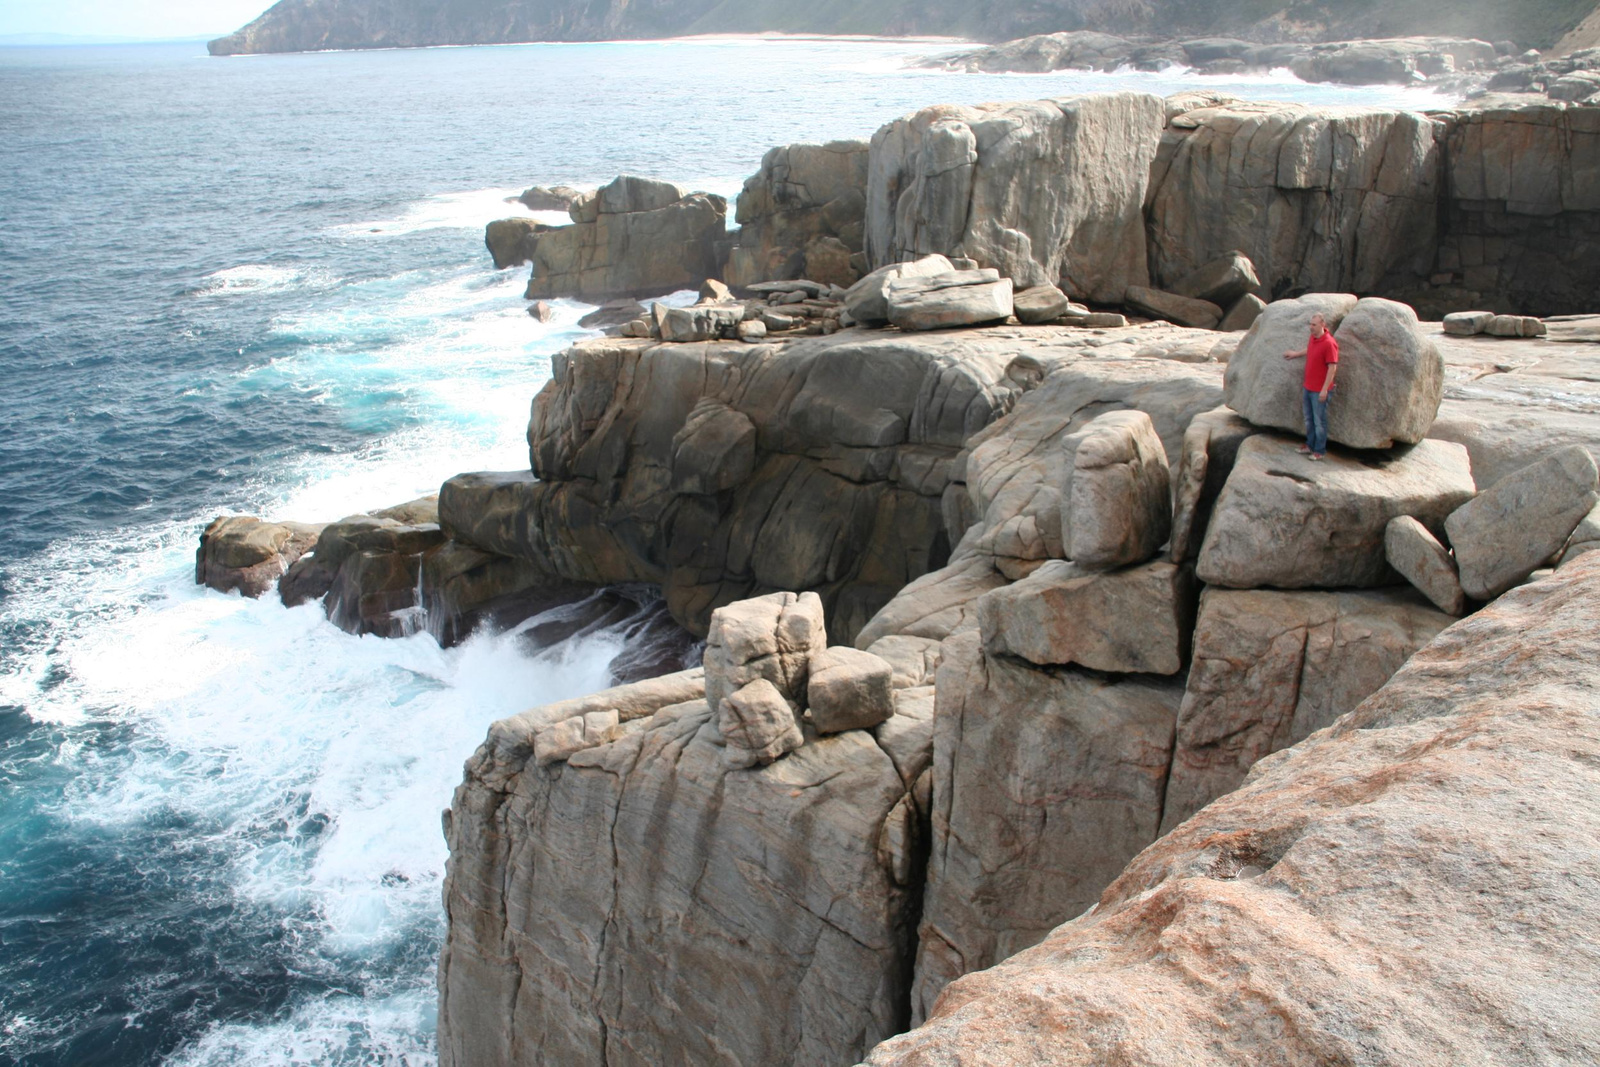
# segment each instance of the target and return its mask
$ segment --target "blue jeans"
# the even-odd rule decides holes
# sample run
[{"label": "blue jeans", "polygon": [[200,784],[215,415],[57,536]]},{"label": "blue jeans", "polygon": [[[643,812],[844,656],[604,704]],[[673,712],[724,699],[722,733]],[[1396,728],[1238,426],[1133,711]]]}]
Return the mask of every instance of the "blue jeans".
[{"label": "blue jeans", "polygon": [[1318,390],[1303,389],[1303,409],[1306,428],[1306,443],[1313,454],[1322,454],[1326,452],[1328,428],[1327,415],[1328,401],[1320,398]]}]

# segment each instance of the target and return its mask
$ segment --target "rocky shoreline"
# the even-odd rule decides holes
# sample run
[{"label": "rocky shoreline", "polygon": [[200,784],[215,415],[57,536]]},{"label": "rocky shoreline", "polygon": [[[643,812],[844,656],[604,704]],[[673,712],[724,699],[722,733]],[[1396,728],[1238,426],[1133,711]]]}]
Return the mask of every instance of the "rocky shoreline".
[{"label": "rocky shoreline", "polygon": [[[570,198],[570,227],[489,230],[494,259],[533,263],[528,297],[611,298],[612,335],[560,354],[530,413],[528,469],[456,475],[432,498],[319,527],[224,517],[202,535],[196,580],[292,603],[320,596],[331,620],[356,633],[432,632],[445,642],[576,600],[610,612],[614,586],[660,591],[619,688],[501,720],[471,759],[443,824],[450,848],[438,1039],[444,1065],[629,1063],[854,1064],[1209,1062],[1586,1062],[1594,1057],[1599,985],[1587,934],[1596,917],[1594,636],[1600,549],[1600,319],[1581,314],[1600,263],[1582,234],[1594,222],[1591,111],[1556,107],[1427,115],[1121,95],[916,112],[861,143],[774,148],[740,197],[733,236],[714,198],[634,177]],[[1300,365],[1283,360],[1321,313],[1345,351],[1324,462],[1300,456]],[[689,308],[634,301],[700,285]]]}]

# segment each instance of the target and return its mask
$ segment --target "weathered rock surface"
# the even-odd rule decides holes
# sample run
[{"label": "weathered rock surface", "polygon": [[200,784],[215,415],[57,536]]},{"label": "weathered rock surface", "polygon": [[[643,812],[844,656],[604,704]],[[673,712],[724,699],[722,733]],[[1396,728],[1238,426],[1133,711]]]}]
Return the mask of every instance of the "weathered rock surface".
[{"label": "weathered rock surface", "polygon": [[1074,664],[1098,671],[1174,675],[1185,666],[1193,630],[1198,591],[1192,568],[1159,561],[1108,573],[1089,572],[1065,561],[1051,561],[1021,580],[981,596],[976,603],[977,620],[989,654],[1017,656],[1039,666]]},{"label": "weathered rock surface", "polygon": [[196,556],[195,583],[223,592],[239,591],[244,597],[258,598],[271,589],[292,565],[316,543],[323,527],[296,523],[270,523],[253,516],[218,516],[202,532]]},{"label": "weathered rock surface", "polygon": [[1455,562],[1449,552],[1426,526],[1410,516],[1402,516],[1391,520],[1386,530],[1385,541],[1386,557],[1390,565],[1440,610],[1452,616],[1460,616],[1465,608],[1465,599]]},{"label": "weathered rock surface", "polygon": [[737,769],[766,765],[802,747],[804,740],[794,708],[773,683],[764,678],[758,678],[723,697],[717,710],[718,728],[724,743],[724,755],[729,767]]},{"label": "weathered rock surface", "polygon": [[873,267],[932,253],[971,258],[980,266],[994,268],[1022,289],[1052,283],[1074,296],[1104,303],[1118,303],[1129,286],[1147,284],[1142,206],[1162,121],[1161,100],[1144,94],[1120,93],[1013,104],[927,108],[882,127],[872,138],[866,210],[866,251]]},{"label": "weathered rock surface", "polygon": [[[452,853],[444,892],[450,932],[440,962],[439,1046],[442,1064],[723,1062],[806,1065],[851,1063],[878,1041],[904,1028],[925,813],[930,721],[927,690],[904,690],[891,723],[812,740],[767,766],[733,769],[716,712],[694,693],[705,682],[693,672],[530,712],[496,723],[471,761],[444,824]],[[775,639],[768,603],[728,614],[723,632],[755,646]],[[793,716],[772,682],[762,677],[721,700],[723,713],[764,687],[767,702]]]},{"label": "weathered rock surface", "polygon": [[845,646],[837,646],[817,652],[812,658],[807,693],[809,716],[818,733],[826,735],[853,729],[870,729],[891,718],[896,713],[892,693],[895,668],[877,655]]},{"label": "weathered rock surface", "polygon": [[744,319],[743,305],[696,304],[689,307],[674,307],[667,310],[660,326],[662,339],[671,342],[684,343],[731,338]]},{"label": "weathered rock surface", "polygon": [[[729,254],[725,280],[735,288],[769,280],[806,278],[847,287],[858,279],[848,256],[863,251],[868,145],[860,141],[836,141],[824,145],[796,144],[767,150],[758,172],[747,179],[737,201],[736,220],[740,226],[738,243]],[[829,259],[829,269],[816,270],[817,252],[807,253],[818,242],[835,241],[845,254],[843,268]]]},{"label": "weathered rock surface", "polygon": [[1197,572],[1203,583],[1239,588],[1377,587],[1397,580],[1384,554],[1386,530],[1391,519],[1403,515],[1414,516],[1431,530],[1441,530],[1448,515],[1472,497],[1475,489],[1467,453],[1462,446],[1431,440],[1378,457],[1358,458],[1332,453],[1318,464],[1297,453],[1294,440],[1266,434],[1250,437],[1239,448],[1235,465],[1216,504],[1198,559]]},{"label": "weathered rock surface", "polygon": [[1161,829],[1166,833],[1213,800],[1237,788],[1255,762],[1328,726],[1384,684],[1409,658],[1455,619],[1431,608],[1413,591],[1286,592],[1211,588],[1203,594],[1194,636],[1193,659],[1178,722],[1174,755]]},{"label": "weathered rock surface", "polygon": [[582,197],[583,193],[574,187],[561,185],[547,187],[533,186],[525,189],[516,199],[531,210],[539,211],[544,210],[567,211],[571,204]]},{"label": "weathered rock surface", "polygon": [[1172,513],[1169,466],[1165,452],[1150,417],[1141,411],[1113,411],[1097,417],[1080,430],[1063,439],[1062,446],[1072,457],[1062,502],[1063,547],[1068,558],[1085,570],[1105,570],[1150,559],[1169,537]]},{"label": "weathered rock surface", "polygon": [[965,973],[989,967],[1041,939],[1058,924],[1084,911],[1127,860],[1156,837],[1182,682],[1137,675],[1112,676],[1043,671],[984,652],[979,632],[947,640],[938,674],[934,736],[932,842],[912,1004],[914,1021],[926,1018],[945,984]]},{"label": "weathered rock surface", "polygon": [[1576,526],[1598,502],[1596,463],[1588,451],[1574,444],[1553,451],[1545,458],[1500,481],[1449,515],[1445,524],[1456,558],[1462,587],[1467,595],[1484,601],[1496,597],[1559,555]]},{"label": "weathered rock surface", "polygon": [[1004,322],[1012,313],[1012,283],[1010,279],[1001,279],[993,269],[950,272],[920,277],[899,277],[889,282],[886,293],[887,315],[890,323],[907,332]]},{"label": "weathered rock surface", "polygon": [[690,629],[704,634],[713,608],[773,589],[815,590],[823,596],[837,643],[850,643],[866,620],[911,580],[947,562],[951,540],[943,522],[943,500],[964,442],[1007,409],[1020,387],[1003,377],[1015,351],[1010,337],[978,335],[949,343],[844,333],[773,346],[740,344],[656,345],[623,339],[585,343],[555,358],[553,378],[535,401],[529,436],[534,477],[524,473],[455,479],[444,489],[443,520],[455,537],[497,553],[532,560],[552,575],[599,584],[645,582],[662,587],[674,616]]},{"label": "weathered rock surface", "polygon": [[563,296],[594,300],[617,295],[652,295],[693,288],[719,273],[717,242],[725,238],[726,202],[722,197],[703,193],[688,193],[671,184],[624,175],[570,205],[573,225],[546,229],[534,235],[531,245],[532,276],[525,295],[528,299]]},{"label": "weathered rock surface", "polygon": [[1056,930],[1039,947],[948,988],[927,1024],[878,1048],[867,1061],[873,1067],[943,1064],[1314,1063],[1347,1060],[1376,1064],[1587,1063],[1599,1052],[1594,1004],[1600,999],[1590,935],[1600,897],[1600,810],[1583,800],[1600,790],[1600,749],[1594,664],[1600,660],[1600,557],[1586,556],[1542,582],[1516,590],[1438,637],[1353,713],[1296,747],[1259,764],[1243,788],[1215,802],[1140,855],[1099,899],[1093,911]]},{"label": "weathered rock surface", "polygon": [[1269,304],[1228,362],[1226,383],[1227,403],[1254,424],[1305,433],[1302,397],[1305,370],[1304,359],[1284,360],[1284,352],[1305,350],[1312,314],[1323,314],[1340,347],[1338,379],[1328,401],[1329,440],[1357,448],[1388,448],[1396,442],[1415,443],[1427,434],[1438,411],[1443,390],[1444,362],[1434,343],[1423,333],[1412,309],[1392,301],[1322,294]]}]

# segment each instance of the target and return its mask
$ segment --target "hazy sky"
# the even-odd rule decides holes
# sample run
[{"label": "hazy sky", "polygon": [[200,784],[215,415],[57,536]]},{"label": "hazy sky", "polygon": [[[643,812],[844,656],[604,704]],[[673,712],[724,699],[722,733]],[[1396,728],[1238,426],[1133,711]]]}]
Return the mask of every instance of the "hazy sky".
[{"label": "hazy sky", "polygon": [[246,23],[270,6],[273,0],[0,0],[0,34],[47,33],[141,37],[186,37],[227,33]]}]

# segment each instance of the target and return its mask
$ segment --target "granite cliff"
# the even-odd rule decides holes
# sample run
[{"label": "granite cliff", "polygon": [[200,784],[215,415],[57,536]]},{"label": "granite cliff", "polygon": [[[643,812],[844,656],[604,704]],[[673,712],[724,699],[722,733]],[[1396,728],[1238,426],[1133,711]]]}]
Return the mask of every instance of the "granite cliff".
[{"label": "granite cliff", "polygon": [[[1124,94],[981,108],[930,108],[885,127],[870,145],[780,148],[748,184],[749,270],[843,263],[855,278],[752,281],[739,297],[709,279],[693,307],[614,306],[625,334],[574,345],[532,404],[527,469],[457,475],[433,498],[319,527],[223,518],[202,535],[197,581],[294,600],[313,597],[347,630],[451,636],[620,583],[651,586],[703,647],[616,670],[623,686],[498,721],[471,759],[445,818],[448,935],[440,963],[439,1055],[445,1064],[1006,1064],[1166,1062],[1592,1062],[1599,1025],[1594,952],[1594,626],[1600,594],[1600,322],[1475,313],[1427,324],[1396,300],[1341,290],[1415,285],[1451,232],[1448,204],[1507,229],[1457,233],[1494,262],[1495,299],[1581,300],[1575,288],[1534,288],[1551,254],[1592,271],[1589,247],[1541,248],[1536,228],[1588,219],[1589,111],[1451,113],[1337,112]],[[1322,460],[1300,456],[1300,366],[1284,360],[1321,314],[1346,352]],[[627,177],[574,204],[564,247],[606,248],[600,220],[645,232],[686,197]],[[1207,312],[1205,328],[1086,308],[1069,295]],[[810,167],[829,179],[796,196],[789,178]],[[594,268],[629,278],[638,258]]]}]

